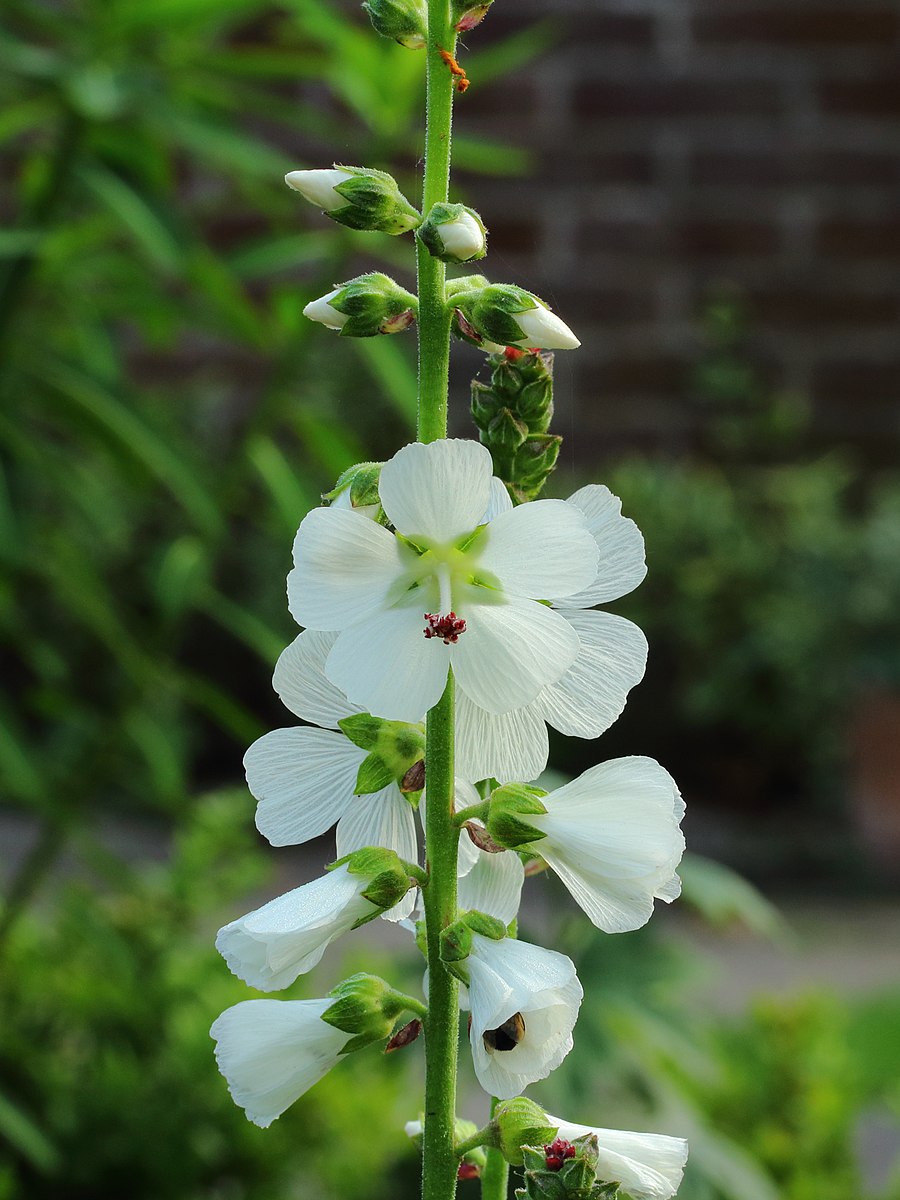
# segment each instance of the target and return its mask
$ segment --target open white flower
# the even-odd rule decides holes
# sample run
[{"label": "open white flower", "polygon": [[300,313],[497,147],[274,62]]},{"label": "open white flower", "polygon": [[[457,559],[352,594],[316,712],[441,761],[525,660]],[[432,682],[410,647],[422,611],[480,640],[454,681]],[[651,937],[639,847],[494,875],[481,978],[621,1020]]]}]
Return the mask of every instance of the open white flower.
[{"label": "open white flower", "polygon": [[[457,694],[456,714],[457,736],[456,770],[467,779],[494,778],[501,782],[535,779],[545,768],[549,751],[547,724],[567,735],[593,739],[605,732],[622,712],[628,692],[644,676],[648,644],[642,631],[628,619],[591,608],[624,596],[640,584],[646,573],[643,537],[633,521],[621,515],[621,501],[603,485],[586,485],[564,502],[582,512],[600,555],[595,576],[587,587],[567,595],[558,587],[549,598],[555,611],[577,635],[580,646],[574,662],[560,678],[544,687],[532,702],[502,714],[487,711],[473,702],[464,691]],[[495,520],[513,508],[504,485],[495,479],[487,519]]]},{"label": "open white flower", "polygon": [[[275,991],[289,986],[299,975],[312,969],[321,959],[328,945],[343,933],[374,917],[412,885],[410,880],[403,878],[399,862],[386,854],[368,855],[373,862],[370,870],[361,869],[356,856],[315,880],[271,901],[219,930],[215,944],[233,972],[251,986],[263,991]],[[362,893],[372,890],[373,877],[383,865],[394,869],[395,878],[390,878],[390,898],[381,905]]]},{"label": "open white flower", "polygon": [[654,759],[632,756],[597,765],[562,787],[541,798],[546,814],[529,814],[523,819],[546,835],[529,847],[548,863],[595,926],[611,933],[634,930],[645,924],[652,914],[655,898],[670,902],[680,895],[681,881],[675,872],[684,852],[685,841],[679,825],[686,808],[673,778]]},{"label": "open white flower", "polygon": [[[394,780],[373,793],[356,795],[357,777],[368,754],[337,730],[339,720],[361,712],[325,677],[323,666],[337,636],[309,630],[301,634],[281,653],[272,681],[283,702],[295,715],[325,728],[299,727],[278,729],[265,734],[248,749],[244,759],[248,785],[257,802],[256,827],[275,846],[301,844],[324,833],[336,823],[337,858],[370,845],[394,850],[405,862],[417,860],[417,844],[413,809]],[[412,894],[385,916],[394,921],[407,916],[414,902]]]},{"label": "open white flower", "polygon": [[572,1032],[584,993],[572,962],[565,955],[508,937],[498,941],[473,933],[472,948],[464,964],[469,976],[467,1000],[471,1013],[469,1036],[476,1076],[486,1092],[503,1100],[517,1096],[530,1084],[544,1078],[562,1062],[573,1046]]},{"label": "open white flower", "polygon": [[547,1114],[548,1124],[559,1125],[558,1135],[569,1141],[591,1134],[596,1135],[599,1151],[597,1178],[600,1182],[619,1182],[634,1200],[668,1200],[675,1195],[681,1182],[688,1155],[688,1143],[684,1139],[663,1135],[614,1130],[580,1125],[564,1121]]},{"label": "open white flower", "polygon": [[245,1109],[248,1119],[264,1129],[325,1075],[339,1060],[345,1047],[354,1035],[335,1028],[322,1020],[322,1016],[335,1002],[329,998],[298,1001],[262,1000],[244,1001],[226,1010],[211,1026],[210,1035],[216,1042],[216,1060],[236,1104]]},{"label": "open white flower", "polygon": [[339,632],[325,664],[326,676],[356,704],[377,716],[415,722],[441,698],[451,664],[460,693],[488,712],[503,713],[530,703],[546,687],[557,682],[577,658],[581,642],[572,625],[542,601],[552,594],[578,593],[595,582],[598,551],[582,511],[564,501],[544,500],[520,506],[482,526],[491,491],[491,457],[485,448],[472,441],[448,440],[405,446],[382,468],[379,486],[381,503],[396,535],[351,510],[315,508],[302,522],[294,545],[295,568],[288,577],[289,608],[297,621],[311,629]]}]

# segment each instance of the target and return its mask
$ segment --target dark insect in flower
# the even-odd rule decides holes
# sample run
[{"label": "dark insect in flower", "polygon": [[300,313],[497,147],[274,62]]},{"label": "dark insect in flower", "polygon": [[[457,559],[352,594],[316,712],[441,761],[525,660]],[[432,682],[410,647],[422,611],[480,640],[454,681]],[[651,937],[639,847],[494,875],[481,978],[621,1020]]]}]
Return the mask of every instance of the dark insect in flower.
[{"label": "dark insect in flower", "polygon": [[525,1033],[525,1022],[521,1013],[517,1012],[495,1029],[487,1030],[483,1033],[483,1041],[486,1048],[490,1051],[498,1051],[505,1052],[513,1050],[522,1039]]}]

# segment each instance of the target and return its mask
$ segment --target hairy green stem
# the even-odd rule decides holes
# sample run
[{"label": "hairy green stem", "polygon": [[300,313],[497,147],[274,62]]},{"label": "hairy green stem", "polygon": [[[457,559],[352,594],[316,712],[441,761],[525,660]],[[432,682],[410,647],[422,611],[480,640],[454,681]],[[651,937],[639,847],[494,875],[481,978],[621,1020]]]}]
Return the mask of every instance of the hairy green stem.
[{"label": "hairy green stem", "polygon": [[425,1117],[423,1135],[423,1200],[454,1200],[458,1162],[454,1142],[459,1015],[458,981],[446,970],[440,958],[440,934],[457,918],[457,858],[458,832],[452,821],[454,771],[453,767],[454,681],[451,673],[442,700],[428,713],[426,741],[427,784],[426,842],[429,883],[423,890],[425,912],[429,981],[428,1014],[425,1022],[426,1052]]},{"label": "hairy green stem", "polygon": [[[481,1200],[506,1200],[508,1189],[509,1165],[500,1150],[496,1148],[488,1148],[486,1155],[486,1162],[481,1174]],[[491,1112],[492,1118],[499,1100],[495,1098],[491,1099]]]}]

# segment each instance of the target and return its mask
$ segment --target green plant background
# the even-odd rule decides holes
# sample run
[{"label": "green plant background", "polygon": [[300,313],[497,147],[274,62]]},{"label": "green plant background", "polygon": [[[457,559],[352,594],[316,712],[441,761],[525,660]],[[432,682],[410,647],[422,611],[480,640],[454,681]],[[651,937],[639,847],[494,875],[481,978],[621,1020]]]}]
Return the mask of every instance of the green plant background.
[{"label": "green plant background", "polygon": [[[416,1165],[401,1125],[415,1114],[419,1054],[355,1056],[265,1133],[247,1124],[215,1072],[206,1029],[220,1009],[248,995],[211,948],[215,929],[241,902],[285,884],[251,828],[252,801],[235,786],[245,745],[284,719],[268,685],[274,658],[293,634],[281,585],[297,523],[348,464],[389,455],[413,430],[415,391],[412,339],[333,340],[301,318],[303,304],[365,261],[409,281],[409,245],[362,236],[313,218],[279,182],[285,169],[341,158],[392,170],[412,196],[422,139],[421,59],[374,37],[359,12],[310,0],[273,5],[251,0],[9,0],[0,16],[0,155],[5,182],[0,239],[0,615],[7,686],[0,711],[0,767],[8,842],[0,933],[0,1199],[415,1197]],[[895,474],[873,480],[845,452],[809,450],[801,399],[766,395],[743,360],[741,303],[721,295],[704,315],[707,352],[689,389],[706,414],[707,443],[691,461],[590,463],[552,485],[559,495],[591,477],[607,481],[646,532],[652,575],[620,608],[647,630],[658,666],[599,753],[658,752],[694,793],[738,807],[764,792],[812,819],[846,820],[844,734],[857,695],[897,684],[896,596],[900,579],[900,484]],[[684,1200],[897,1200],[900,1183],[878,1194],[863,1191],[853,1136],[862,1109],[897,1115],[900,996],[889,994],[852,1003],[824,995],[761,1002],[744,1017],[713,1016],[689,998],[704,965],[661,928],[607,940],[570,918],[540,933],[575,956],[590,999],[579,1026],[579,1051],[539,1096],[585,1121],[689,1132],[693,1147]],[[751,886],[700,858],[685,867],[688,903],[703,921],[781,937],[779,921]],[[401,940],[369,952],[361,934],[342,959],[294,989],[309,995],[362,965],[415,987],[418,967]],[[538,25],[471,55],[482,82],[532,60],[551,34]],[[459,168],[514,175],[530,165],[522,149],[464,135],[454,145]],[[558,742],[556,766],[573,771],[587,764],[584,745]]]}]

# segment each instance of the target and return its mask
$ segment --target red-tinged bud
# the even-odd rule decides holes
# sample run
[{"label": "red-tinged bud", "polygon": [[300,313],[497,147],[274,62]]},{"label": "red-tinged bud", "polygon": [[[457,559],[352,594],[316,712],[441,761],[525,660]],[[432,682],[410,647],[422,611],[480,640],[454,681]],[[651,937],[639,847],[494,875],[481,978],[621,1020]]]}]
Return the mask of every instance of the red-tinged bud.
[{"label": "red-tinged bud", "polygon": [[505,852],[505,848],[492,840],[483,826],[472,821],[468,821],[463,826],[473,844],[486,853],[493,854]]},{"label": "red-tinged bud", "polygon": [[386,1044],[385,1049],[386,1054],[405,1047],[415,1041],[419,1036],[423,1027],[421,1019],[415,1018],[395,1033]]},{"label": "red-tinged bud", "polygon": [[561,1170],[565,1161],[575,1157],[576,1149],[573,1143],[559,1137],[550,1144],[543,1147],[546,1158],[546,1165],[548,1170],[555,1171]]},{"label": "red-tinged bud", "polygon": [[482,0],[473,4],[470,0],[454,0],[451,11],[455,30],[459,32],[467,32],[481,23],[491,6],[492,0]]},{"label": "red-tinged bud", "polygon": [[461,1181],[464,1180],[476,1179],[480,1177],[480,1169],[478,1165],[472,1162],[462,1161],[458,1168],[457,1179]]}]

